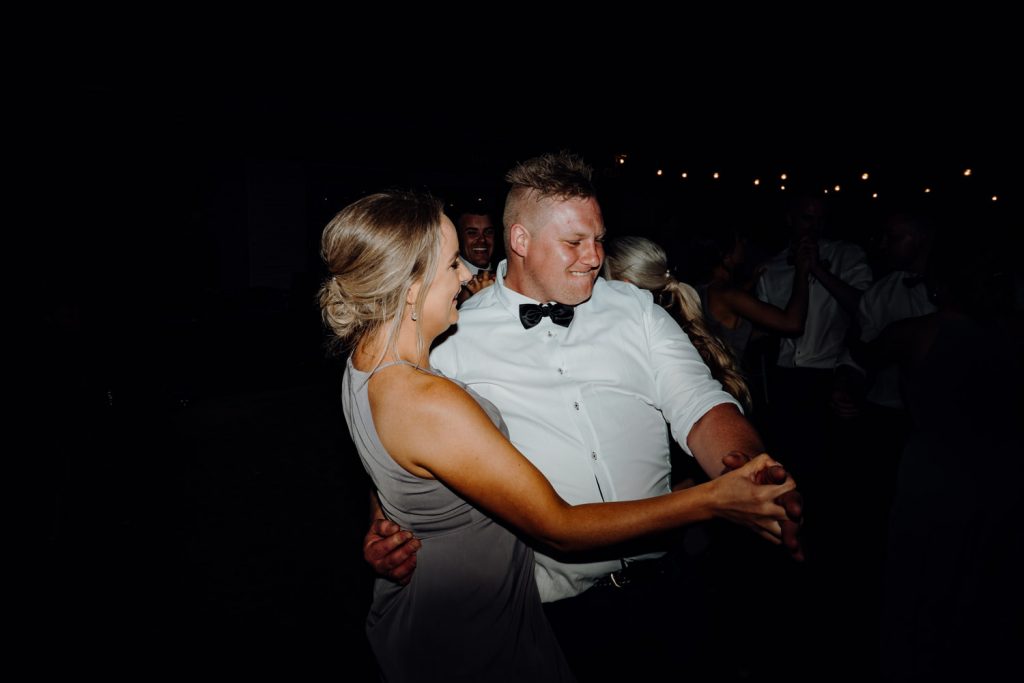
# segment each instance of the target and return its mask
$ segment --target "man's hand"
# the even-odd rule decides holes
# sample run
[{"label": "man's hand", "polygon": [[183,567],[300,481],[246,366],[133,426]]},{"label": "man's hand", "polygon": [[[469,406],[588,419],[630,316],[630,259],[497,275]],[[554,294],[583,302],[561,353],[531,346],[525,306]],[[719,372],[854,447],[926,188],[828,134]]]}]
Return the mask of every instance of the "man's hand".
[{"label": "man's hand", "polygon": [[495,280],[495,276],[489,271],[480,271],[469,280],[465,286],[473,294],[474,294],[494,284]]},{"label": "man's hand", "polygon": [[[784,508],[789,519],[781,523],[782,537],[783,544],[789,551],[794,560],[803,561],[804,556],[799,537],[799,530],[802,523],[803,507],[802,495],[795,489],[780,496],[775,502]],[[778,465],[763,470],[758,473],[758,484],[777,485],[785,482],[789,475],[782,466]],[[749,455],[736,451],[732,451],[723,457],[722,462],[724,468],[723,473],[737,469],[753,459]]]},{"label": "man's hand", "polygon": [[477,275],[473,276],[461,289],[458,295],[459,306],[476,293],[494,284],[495,280],[495,275],[489,271],[480,271]]},{"label": "man's hand", "polygon": [[364,539],[364,558],[372,567],[377,574],[401,585],[408,585],[416,566],[416,552],[421,548],[421,542],[413,537],[411,532],[403,530],[395,523],[387,519],[379,518],[373,521]]}]

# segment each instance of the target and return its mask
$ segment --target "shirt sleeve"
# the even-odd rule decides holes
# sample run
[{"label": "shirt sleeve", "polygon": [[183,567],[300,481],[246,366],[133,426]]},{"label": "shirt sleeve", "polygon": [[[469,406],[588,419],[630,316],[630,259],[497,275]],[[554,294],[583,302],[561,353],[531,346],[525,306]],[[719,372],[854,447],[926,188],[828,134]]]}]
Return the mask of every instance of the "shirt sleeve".
[{"label": "shirt sleeve", "polygon": [[763,302],[770,303],[766,284],[767,272],[762,272],[760,276],[757,279],[755,293],[756,297]]},{"label": "shirt sleeve", "polygon": [[858,246],[850,244],[843,250],[842,261],[838,275],[842,281],[859,290],[863,291],[869,288],[873,281],[873,277],[871,269],[867,262],[866,253]]},{"label": "shirt sleeve", "polygon": [[730,402],[743,412],[739,402],[723,390],[719,382],[712,377],[709,369],[686,334],[666,311],[652,301],[648,305],[649,313],[646,317],[651,363],[658,406],[671,427],[673,436],[687,454],[692,454],[687,444],[687,437],[694,424],[713,407]]},{"label": "shirt sleeve", "polygon": [[[867,262],[866,253],[859,246],[851,244],[845,244],[841,254],[838,275],[842,281],[855,288],[864,292],[871,287],[873,280],[873,275],[870,267]],[[837,356],[835,367],[848,366],[853,368],[862,374],[866,372],[855,361],[844,343]],[[864,297],[863,294],[858,305],[858,320],[860,317],[860,311],[864,305]]]},{"label": "shirt sleeve", "polygon": [[438,370],[447,377],[458,379],[458,368],[456,344],[451,336],[430,351],[430,362],[432,367]]},{"label": "shirt sleeve", "polygon": [[879,336],[885,323],[880,319],[879,310],[879,283],[867,290],[861,298],[858,308],[858,322],[860,329],[860,339],[865,342],[871,342]]}]

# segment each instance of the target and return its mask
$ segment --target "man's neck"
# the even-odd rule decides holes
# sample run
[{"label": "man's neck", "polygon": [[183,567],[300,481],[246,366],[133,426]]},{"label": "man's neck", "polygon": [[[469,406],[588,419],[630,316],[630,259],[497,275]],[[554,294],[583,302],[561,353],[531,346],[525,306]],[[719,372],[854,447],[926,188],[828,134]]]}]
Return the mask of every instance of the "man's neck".
[{"label": "man's neck", "polygon": [[472,262],[465,258],[465,256],[460,253],[460,257],[466,266],[471,270],[474,275],[478,272],[482,270],[493,270],[490,263],[484,266],[480,266]]},{"label": "man's neck", "polygon": [[523,296],[533,298],[524,292],[521,274],[518,269],[514,267],[511,261],[509,261],[506,268],[506,272],[503,279],[503,285],[507,288]]}]

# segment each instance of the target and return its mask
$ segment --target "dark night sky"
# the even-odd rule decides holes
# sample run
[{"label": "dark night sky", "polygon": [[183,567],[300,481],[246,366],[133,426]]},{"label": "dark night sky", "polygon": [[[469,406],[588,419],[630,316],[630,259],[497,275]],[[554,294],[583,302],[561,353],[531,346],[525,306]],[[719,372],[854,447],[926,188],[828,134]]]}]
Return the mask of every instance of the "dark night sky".
[{"label": "dark night sky", "polygon": [[[253,163],[301,167],[308,193],[326,194],[330,212],[355,195],[386,186],[425,186],[437,192],[453,185],[501,187],[501,177],[514,161],[557,149],[575,150],[600,169],[612,166],[613,155],[625,153],[634,178],[650,178],[659,167],[675,178],[683,170],[705,175],[719,169],[731,178],[772,177],[781,171],[819,175],[828,185],[866,170],[892,181],[953,182],[962,168],[975,167],[978,187],[987,182],[1007,205],[1019,204],[1019,108],[1001,68],[993,70],[984,61],[958,65],[953,57],[927,67],[914,59],[888,70],[876,62],[831,74],[825,61],[786,77],[768,75],[776,65],[769,61],[742,75],[697,75],[692,67],[631,78],[621,65],[605,79],[596,64],[585,75],[535,74],[507,81],[508,68],[487,79],[439,71],[435,75],[347,70],[318,76],[277,72],[266,78],[211,70],[200,77],[116,78],[94,71],[67,92],[50,92],[43,116],[57,143],[45,162],[58,171],[55,189],[89,218],[95,229],[84,233],[74,222],[59,225],[68,246],[62,258],[68,268],[89,269],[78,249],[99,257],[109,270],[172,269],[179,253],[202,250],[203,231],[180,229],[197,216],[227,244],[220,222],[211,219],[211,197],[223,204],[224,186]],[[306,214],[312,223],[324,216]]]},{"label": "dark night sky", "polygon": [[707,84],[680,77],[659,88],[616,85],[615,80],[599,87],[546,80],[522,87],[523,98],[503,95],[500,80],[472,84],[469,94],[395,76],[368,84],[353,79],[246,82],[172,82],[160,87],[114,82],[84,83],[75,94],[77,112],[68,142],[88,146],[98,134],[107,153],[150,156],[149,162],[158,166],[162,158],[269,158],[446,169],[496,165],[555,148],[572,148],[588,156],[622,152],[648,156],[670,164],[693,162],[763,165],[794,163],[835,164],[919,163],[976,158],[997,161],[1020,144],[1011,137],[1020,114],[1008,84],[991,74],[896,73],[875,82],[873,71],[853,79],[812,80],[802,84],[755,79]]}]

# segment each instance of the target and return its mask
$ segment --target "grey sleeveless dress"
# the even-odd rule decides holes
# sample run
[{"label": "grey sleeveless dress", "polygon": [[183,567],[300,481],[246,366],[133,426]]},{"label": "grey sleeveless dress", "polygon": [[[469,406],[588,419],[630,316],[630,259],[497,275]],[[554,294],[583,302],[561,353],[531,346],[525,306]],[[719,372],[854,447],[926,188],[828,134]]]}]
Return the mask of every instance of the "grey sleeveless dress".
[{"label": "grey sleeveless dress", "polygon": [[[373,602],[367,620],[367,635],[386,681],[572,681],[572,677],[542,609],[534,577],[533,551],[506,529],[438,481],[420,478],[400,467],[383,448],[373,422],[367,391],[370,374],[356,370],[349,360],[343,380],[342,401],[349,430],[365,468],[375,484],[385,515],[423,541],[410,584],[403,587],[381,578],[375,581]],[[456,381],[479,403],[497,427],[507,436],[506,428],[495,406]]]}]

